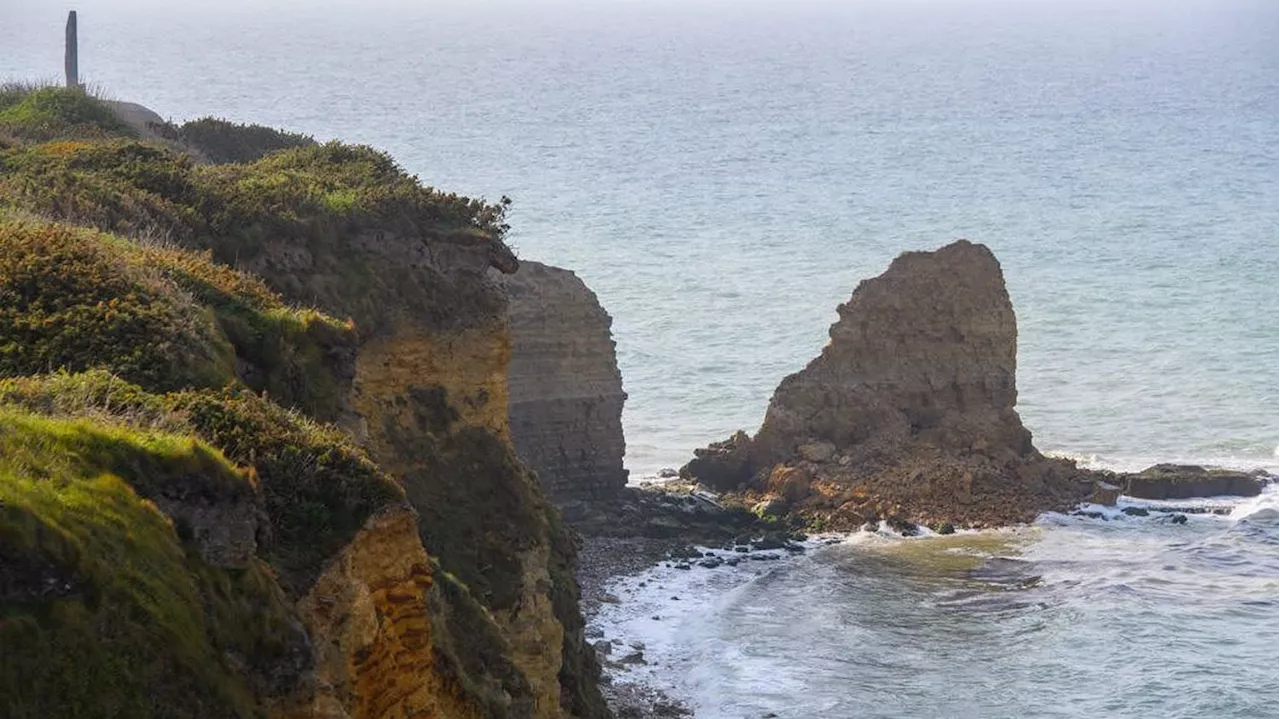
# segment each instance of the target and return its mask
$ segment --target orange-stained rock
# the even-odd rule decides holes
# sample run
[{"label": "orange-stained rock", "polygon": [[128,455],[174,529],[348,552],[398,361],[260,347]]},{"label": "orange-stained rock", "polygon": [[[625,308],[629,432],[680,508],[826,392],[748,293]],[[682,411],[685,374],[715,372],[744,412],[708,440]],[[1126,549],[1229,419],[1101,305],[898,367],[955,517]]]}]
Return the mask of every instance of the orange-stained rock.
[{"label": "orange-stained rock", "polygon": [[787,502],[793,504],[797,503],[809,496],[811,485],[811,478],[809,472],[802,468],[779,465],[773,469],[768,481],[767,491],[779,495]]},{"label": "orange-stained rock", "polygon": [[316,692],[311,702],[276,714],[281,719],[374,719],[417,716],[470,718],[480,716],[449,681],[436,672],[427,603],[433,580],[431,565],[418,537],[416,516],[405,506],[386,509],[370,518],[354,540],[339,554],[296,607],[311,639],[316,662]]},{"label": "orange-stained rock", "polygon": [[[424,332],[410,325],[364,345],[357,361],[353,406],[362,421],[363,438],[379,465],[403,483],[410,501],[420,513],[419,529],[428,552],[440,557],[443,566],[467,581],[479,578],[494,590],[471,586],[509,643],[512,663],[523,675],[533,695],[533,717],[551,719],[565,716],[559,704],[564,631],[551,602],[550,546],[543,505],[531,474],[518,463],[508,438],[506,369],[511,347],[505,317],[495,316],[455,331]],[[481,566],[462,566],[464,560]]]}]

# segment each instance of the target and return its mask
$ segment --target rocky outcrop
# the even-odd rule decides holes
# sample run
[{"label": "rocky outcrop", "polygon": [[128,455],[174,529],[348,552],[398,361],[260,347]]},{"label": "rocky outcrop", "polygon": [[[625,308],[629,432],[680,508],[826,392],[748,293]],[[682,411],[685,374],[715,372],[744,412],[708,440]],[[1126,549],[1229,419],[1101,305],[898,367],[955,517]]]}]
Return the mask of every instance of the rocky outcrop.
[{"label": "rocky outcrop", "polygon": [[286,297],[307,298],[333,313],[352,317],[363,336],[357,359],[349,416],[339,419],[366,446],[380,467],[399,480],[416,512],[421,542],[487,611],[472,629],[495,625],[506,648],[493,655],[511,663],[521,680],[510,706],[492,715],[518,717],[609,716],[597,689],[598,667],[569,659],[585,653],[582,632],[565,630],[582,622],[575,603],[560,599],[575,594],[572,573],[556,569],[573,563],[573,545],[556,537],[560,529],[532,474],[515,456],[508,421],[508,370],[512,348],[505,291],[498,277],[515,272],[519,264],[501,241],[480,233],[436,232],[415,217],[397,217],[362,226],[344,226],[329,246],[270,243],[249,264]]},{"label": "rocky outcrop", "polygon": [[506,279],[513,352],[508,368],[510,435],[520,457],[535,471],[545,491],[556,504],[611,497],[627,484],[627,472],[623,467],[624,443],[621,416],[625,396],[610,329],[612,320],[599,303],[594,293],[571,271],[524,260],[518,272]]},{"label": "rocky outcrop", "polygon": [[[502,241],[506,201],[491,204],[425,188],[390,158],[369,147],[292,140],[223,128],[220,137],[243,161],[199,169],[170,143],[143,143],[107,108],[79,91],[33,90],[20,100],[36,120],[8,124],[6,151],[45,157],[44,140],[86,138],[58,144],[60,168],[95,157],[55,194],[27,191],[49,185],[50,163],[29,163],[31,176],[1,178],[7,207],[111,232],[166,237],[165,247],[99,236],[96,231],[0,222],[0,238],[38,261],[0,262],[1,317],[35,341],[0,368],[0,378],[26,378],[13,392],[53,397],[49,408],[94,423],[163,421],[180,435],[138,449],[147,460],[70,473],[77,480],[130,475],[117,489],[149,536],[117,521],[109,504],[84,502],[96,511],[76,512],[75,527],[96,542],[95,556],[164,576],[142,582],[113,570],[93,573],[114,587],[90,597],[97,616],[68,612],[51,630],[69,642],[42,653],[68,669],[57,686],[90,685],[91,692],[34,689],[19,715],[609,717],[596,683],[600,675],[585,640],[573,577],[576,543],[515,453],[508,428],[507,371],[511,348],[506,293],[496,278],[519,264]],[[66,591],[47,563],[26,560],[0,590],[16,597],[48,579],[51,593]],[[131,671],[116,703],[108,701],[117,683],[80,669],[85,652],[108,666],[144,664],[156,671]],[[11,623],[29,644],[2,637],[14,658],[53,644],[37,632],[43,622]],[[0,661],[0,685],[27,684],[22,663]],[[238,505],[223,485],[260,490]],[[129,527],[128,537],[107,536],[96,522]],[[117,620],[136,625],[125,642],[110,627]],[[59,368],[110,372],[27,377]],[[248,162],[266,149],[260,139],[290,147]],[[167,465],[176,446],[196,449]]]},{"label": "rocky outcrop", "polygon": [[[896,258],[884,275],[862,282],[840,312],[823,353],[802,370],[784,379],[774,394],[759,432],[752,439],[741,435],[698,452],[683,472],[719,490],[770,493],[782,483],[793,509],[839,526],[902,516],[926,523],[999,524],[1030,520],[1038,511],[1071,503],[1089,491],[1091,479],[1068,462],[1044,458],[1035,448],[1016,411],[1016,322],[999,263],[986,247],[960,240],[934,252],[908,252]],[[806,482],[778,474],[778,466],[803,468],[812,479]]]},{"label": "rocky outcrop", "polygon": [[260,502],[246,497],[208,497],[172,498],[161,495],[154,498],[158,508],[171,518],[180,533],[189,535],[205,562],[216,567],[242,569],[249,566],[257,551],[257,536],[264,522]]},{"label": "rocky outcrop", "polygon": [[433,579],[432,567],[416,532],[416,518],[409,508],[390,509],[372,517],[351,543],[338,556],[298,604],[299,615],[314,641],[316,685],[314,696],[304,704],[279,713],[282,718],[348,719],[354,717],[415,716],[477,716],[476,709],[467,706],[434,668],[435,661],[431,650],[433,629],[428,617],[427,600]]},{"label": "rocky outcrop", "polygon": [[1119,475],[1117,479],[1123,485],[1123,494],[1136,498],[1156,500],[1219,496],[1258,496],[1267,480],[1265,475],[1217,469],[1209,469],[1193,465],[1158,464],[1137,473]]}]

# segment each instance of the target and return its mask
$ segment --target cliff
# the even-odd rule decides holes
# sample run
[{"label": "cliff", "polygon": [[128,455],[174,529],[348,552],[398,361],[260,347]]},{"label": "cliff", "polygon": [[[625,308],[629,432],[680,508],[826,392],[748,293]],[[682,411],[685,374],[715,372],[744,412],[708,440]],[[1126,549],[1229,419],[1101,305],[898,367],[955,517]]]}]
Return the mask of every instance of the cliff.
[{"label": "cliff", "polygon": [[[121,617],[123,637],[154,610],[144,596],[124,595],[102,605],[115,580],[76,569],[93,553],[152,564],[137,549],[117,544],[39,560],[29,545],[0,544],[32,570],[0,586],[49,579],[66,590],[0,593],[5,612],[32,617],[29,624],[0,621],[0,632],[29,632],[18,645],[49,648],[0,665],[0,681],[19,716],[62,715],[110,696],[131,716],[520,717],[609,716],[597,689],[598,666],[586,646],[572,573],[575,545],[508,440],[506,377],[511,345],[505,294],[490,272],[514,272],[518,263],[502,242],[504,208],[424,188],[386,156],[367,148],[286,140],[284,148],[244,164],[200,165],[171,145],[144,142],[82,91],[21,89],[0,93],[0,391],[0,403],[33,414],[40,430],[59,437],[58,421],[89,423],[136,439],[142,458],[161,448],[150,432],[206,443],[216,462],[248,477],[197,491],[153,492],[146,468],[168,455],[115,468],[108,456],[78,474],[58,467],[59,486],[76,488],[101,470],[119,474],[118,492],[143,509],[127,526],[154,512],[156,550],[184,557],[163,581],[193,589],[164,607],[191,619],[176,629],[182,640],[153,658],[175,673],[132,684],[111,679],[132,645],[104,634],[98,672],[64,672],[71,645],[49,640],[75,630],[78,605]],[[80,513],[15,520],[40,541],[52,528],[99,520],[95,508]],[[210,575],[212,562],[259,569],[252,575]],[[241,638],[267,620],[284,629]],[[255,155],[233,136],[223,146]],[[39,483],[7,484],[25,494]],[[226,626],[230,639],[201,627]]]},{"label": "cliff", "polygon": [[508,370],[509,395],[508,404],[512,439],[518,454],[536,473],[547,495],[558,504],[614,497],[626,485],[627,473],[623,466],[625,446],[620,414],[626,397],[617,363],[610,319],[595,295],[572,271],[523,260],[518,271],[506,279],[513,350]]},{"label": "cliff", "polygon": [[934,252],[910,252],[899,256],[881,276],[862,282],[840,312],[823,353],[800,371],[784,379],[774,393],[761,428],[753,438],[742,434],[701,451],[684,472],[721,490],[745,489],[782,498],[802,514],[841,527],[877,519],[981,525],[1026,521],[1045,509],[1064,508],[1088,493],[1089,478],[1064,461],[1046,459],[1035,448],[1014,407],[1016,400],[1016,322],[999,263],[986,247],[961,240]]}]

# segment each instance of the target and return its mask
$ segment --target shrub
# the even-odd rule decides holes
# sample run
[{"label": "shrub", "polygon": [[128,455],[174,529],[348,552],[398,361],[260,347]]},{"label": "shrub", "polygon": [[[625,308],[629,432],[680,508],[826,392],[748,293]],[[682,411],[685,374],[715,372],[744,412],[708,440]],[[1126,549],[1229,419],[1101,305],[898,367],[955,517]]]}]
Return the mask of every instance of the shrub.
[{"label": "shrub", "polygon": [[136,136],[135,132],[119,119],[106,103],[80,88],[10,84],[0,87],[0,131],[24,140],[44,141],[57,138],[86,137]]},{"label": "shrub", "polygon": [[150,390],[166,391],[186,387],[217,387],[241,381],[257,391],[265,391],[286,406],[296,406],[320,418],[334,418],[340,411],[353,370],[355,327],[314,310],[289,308],[257,278],[214,263],[208,253],[146,245],[91,231],[37,223],[0,222],[0,377],[33,374],[59,369],[74,371],[102,367]]},{"label": "shrub", "polygon": [[166,125],[154,129],[162,136],[188,146],[212,163],[242,163],[251,162],[275,151],[315,144],[315,139],[305,135],[253,124],[240,124],[219,118],[207,117],[188,122],[180,126]]},{"label": "shrub", "polygon": [[208,313],[151,268],[120,252],[96,233],[59,226],[0,223],[0,377],[34,374],[61,368],[72,370],[105,367],[132,381],[156,389],[221,385],[235,379],[233,350]]}]

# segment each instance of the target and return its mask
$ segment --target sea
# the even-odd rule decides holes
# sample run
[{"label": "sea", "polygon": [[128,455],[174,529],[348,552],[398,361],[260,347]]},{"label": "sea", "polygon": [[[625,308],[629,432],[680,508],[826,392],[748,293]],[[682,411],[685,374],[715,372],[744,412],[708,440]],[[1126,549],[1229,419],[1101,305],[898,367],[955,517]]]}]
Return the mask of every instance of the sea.
[{"label": "sea", "polygon": [[[1269,0],[222,0],[217,2],[0,0],[0,80],[59,79],[65,11],[78,10],[81,77],[112,98],[139,102],[179,122],[209,114],[385,148],[427,185],[491,199],[512,197],[510,243],[522,257],[574,269],[610,312],[626,392],[627,466],[636,482],[688,461],[694,448],[759,425],[774,386],[821,351],[838,305],[902,251],[935,248],[960,237],[987,244],[1001,261],[1019,323],[1018,409],[1040,449],[1096,467],[1132,470],[1163,460],[1276,471],[1280,415],[1277,125],[1277,3]],[[1273,491],[1173,525],[1163,513],[1093,519],[1047,514],[1033,526],[977,535],[904,539],[871,532],[815,547],[802,558],[682,574],[671,581],[680,603],[633,588],[631,605],[659,602],[668,609],[597,617],[597,629],[648,643],[656,664],[641,667],[706,717],[1275,717],[1280,710],[1276,495]]]}]

